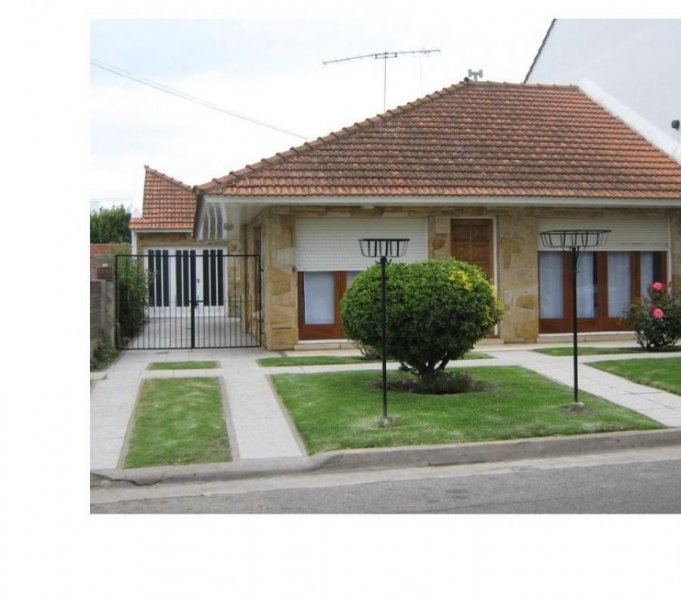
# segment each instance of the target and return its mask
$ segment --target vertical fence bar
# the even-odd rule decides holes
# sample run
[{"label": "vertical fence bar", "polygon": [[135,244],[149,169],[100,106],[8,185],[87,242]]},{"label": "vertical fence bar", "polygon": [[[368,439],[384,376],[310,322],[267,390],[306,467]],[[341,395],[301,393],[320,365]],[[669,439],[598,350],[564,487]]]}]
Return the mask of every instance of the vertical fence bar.
[{"label": "vertical fence bar", "polygon": [[[213,347],[256,347],[261,345],[263,332],[262,287],[263,274],[260,255],[225,254],[222,250],[201,251],[176,249],[173,253],[166,250],[151,250],[148,254],[116,256],[114,262],[116,342],[121,349],[126,344],[128,349],[171,349]],[[140,313],[139,298],[133,299],[141,291],[128,289],[133,283],[138,286],[144,277],[149,278],[143,284],[148,300]],[[200,289],[196,279],[199,273],[203,276]],[[134,324],[141,318],[141,326]]]}]

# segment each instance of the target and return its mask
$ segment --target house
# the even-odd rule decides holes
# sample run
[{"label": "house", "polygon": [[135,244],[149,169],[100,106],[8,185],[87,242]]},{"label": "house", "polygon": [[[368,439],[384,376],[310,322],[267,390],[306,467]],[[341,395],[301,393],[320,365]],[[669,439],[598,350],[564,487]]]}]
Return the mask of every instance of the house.
[{"label": "house", "polygon": [[681,69],[681,19],[555,19],[551,25],[524,81],[530,83],[575,84],[602,106],[625,121],[653,144],[681,162],[681,81],[676,75]]},{"label": "house", "polygon": [[[477,263],[494,283],[506,313],[495,334],[504,342],[531,342],[571,331],[571,282],[566,254],[542,247],[539,232],[558,228],[604,228],[612,231],[606,245],[597,252],[584,252],[580,260],[578,308],[580,331],[602,334],[627,330],[621,319],[623,309],[654,280],[673,280],[675,287],[681,286],[681,166],[574,86],[465,81],[191,189],[147,168],[144,217],[132,223],[139,250],[164,250],[183,247],[219,248],[262,258],[262,341],[268,349],[289,349],[344,337],[339,320],[339,300],[356,274],[374,262],[361,256],[357,238],[390,236],[410,239],[405,261],[445,259],[452,256]],[[181,196],[184,208],[182,220],[170,209],[154,212],[163,203],[146,201],[156,194],[169,208]],[[189,207],[196,201],[194,221]]]},{"label": "house", "polygon": [[[260,257],[240,255],[240,240],[227,239],[226,231],[233,226],[223,219],[223,207],[215,206],[205,210],[201,226],[197,228],[197,212],[198,196],[195,189],[146,165],[142,217],[130,219],[133,256],[140,259],[148,273],[149,290],[146,326],[142,335],[128,342],[128,348],[176,348],[250,346],[260,345]],[[128,267],[127,263],[120,263],[118,269]]]}]

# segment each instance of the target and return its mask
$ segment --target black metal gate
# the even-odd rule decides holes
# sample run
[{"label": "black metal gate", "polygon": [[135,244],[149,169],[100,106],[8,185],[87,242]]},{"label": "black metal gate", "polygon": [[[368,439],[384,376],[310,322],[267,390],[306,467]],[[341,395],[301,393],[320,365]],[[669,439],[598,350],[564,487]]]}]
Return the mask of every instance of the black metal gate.
[{"label": "black metal gate", "polygon": [[228,254],[220,249],[204,249],[153,249],[142,255],[117,256],[115,266],[117,341],[119,347],[130,349],[166,349],[256,347],[261,345],[262,314],[260,257],[256,255],[240,255]]}]

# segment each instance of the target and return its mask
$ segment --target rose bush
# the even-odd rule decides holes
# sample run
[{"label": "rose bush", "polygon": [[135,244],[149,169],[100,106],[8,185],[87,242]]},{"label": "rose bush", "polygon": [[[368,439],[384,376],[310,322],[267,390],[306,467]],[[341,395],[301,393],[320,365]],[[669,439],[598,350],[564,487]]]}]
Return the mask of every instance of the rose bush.
[{"label": "rose bush", "polygon": [[658,350],[673,347],[681,337],[681,294],[672,292],[661,282],[654,282],[648,288],[648,297],[632,304],[626,314],[626,320],[635,329],[637,341],[641,347],[647,350]]}]

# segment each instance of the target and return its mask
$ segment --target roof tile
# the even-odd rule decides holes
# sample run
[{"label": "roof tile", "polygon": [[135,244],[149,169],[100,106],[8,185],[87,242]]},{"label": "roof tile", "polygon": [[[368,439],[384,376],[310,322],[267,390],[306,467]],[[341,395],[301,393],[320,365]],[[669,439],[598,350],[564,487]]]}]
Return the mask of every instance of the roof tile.
[{"label": "roof tile", "polygon": [[503,196],[681,198],[681,166],[595,103],[575,86],[467,82],[458,84],[251,165],[198,187],[201,193],[235,196],[306,196],[315,195]]},{"label": "roof tile", "polygon": [[130,219],[130,229],[134,231],[146,230],[167,231],[182,230],[180,231],[193,230],[194,225],[197,201],[196,195],[192,188],[164,174],[145,165],[145,178],[143,204],[143,218]]}]

